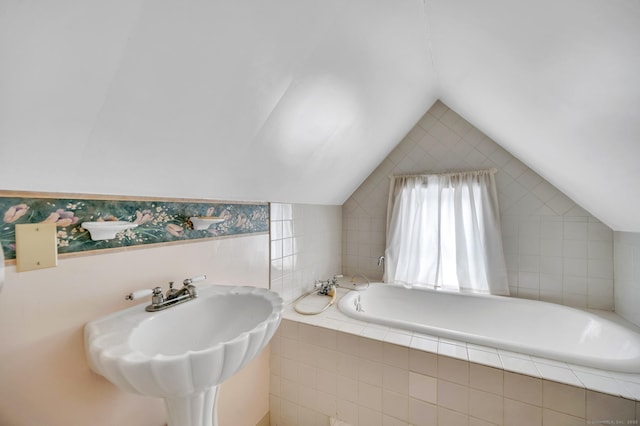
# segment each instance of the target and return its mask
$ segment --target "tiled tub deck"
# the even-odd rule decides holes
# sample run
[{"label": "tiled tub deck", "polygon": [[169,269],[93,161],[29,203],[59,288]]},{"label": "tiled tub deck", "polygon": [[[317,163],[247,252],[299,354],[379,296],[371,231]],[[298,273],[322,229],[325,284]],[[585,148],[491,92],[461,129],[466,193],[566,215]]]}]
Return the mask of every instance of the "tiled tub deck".
[{"label": "tiled tub deck", "polygon": [[348,318],[334,306],[320,315],[306,316],[298,314],[289,306],[285,312],[283,321],[271,344],[271,374],[270,405],[272,426],[327,426],[332,417],[355,426],[432,426],[530,425],[561,426],[595,424],[633,425],[640,422],[640,374],[624,374],[593,369],[501,350],[373,325]]}]

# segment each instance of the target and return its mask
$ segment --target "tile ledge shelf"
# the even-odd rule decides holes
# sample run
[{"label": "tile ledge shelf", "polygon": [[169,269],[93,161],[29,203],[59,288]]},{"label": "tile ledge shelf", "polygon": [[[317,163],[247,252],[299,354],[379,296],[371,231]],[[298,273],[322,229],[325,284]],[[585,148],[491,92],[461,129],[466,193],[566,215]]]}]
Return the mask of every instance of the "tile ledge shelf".
[{"label": "tile ledge shelf", "polygon": [[[592,368],[479,345],[373,324],[353,319],[340,312],[336,303],[324,312],[316,315],[299,315],[293,308],[293,303],[287,305],[283,314],[283,319],[336,331],[439,355],[496,368],[532,377],[564,384],[631,400],[640,401],[640,374],[622,373]],[[342,297],[348,290],[338,288],[338,299]]]}]

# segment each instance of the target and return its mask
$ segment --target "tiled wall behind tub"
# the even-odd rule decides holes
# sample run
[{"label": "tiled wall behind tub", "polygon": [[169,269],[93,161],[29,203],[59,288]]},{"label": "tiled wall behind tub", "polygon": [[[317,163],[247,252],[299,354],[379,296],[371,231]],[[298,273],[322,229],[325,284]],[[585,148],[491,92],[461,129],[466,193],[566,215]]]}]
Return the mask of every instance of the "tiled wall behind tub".
[{"label": "tiled wall behind tub", "polygon": [[341,206],[275,203],[271,203],[271,289],[278,292],[286,302],[290,302],[314,285],[315,280],[324,280],[342,272],[341,240],[342,236],[342,211]]},{"label": "tiled wall behind tub", "polygon": [[544,179],[441,102],[436,102],[408,134],[352,195],[343,206],[343,259],[344,273],[351,275],[362,273],[373,279],[381,279],[383,270],[376,265],[377,258],[383,254],[385,246],[386,214],[390,175],[455,170],[497,168],[496,180],[501,213],[504,247],[512,296],[544,300],[580,307],[613,310],[613,232]]},{"label": "tiled wall behind tub", "polygon": [[616,312],[623,317],[639,326],[640,326],[640,289],[640,233],[619,232],[615,232],[614,236],[615,304]]}]

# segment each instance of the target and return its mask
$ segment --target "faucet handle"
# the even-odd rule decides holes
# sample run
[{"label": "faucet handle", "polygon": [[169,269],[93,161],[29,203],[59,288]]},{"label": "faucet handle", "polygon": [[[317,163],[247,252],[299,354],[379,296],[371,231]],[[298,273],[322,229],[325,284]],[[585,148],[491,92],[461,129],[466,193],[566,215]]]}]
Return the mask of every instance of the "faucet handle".
[{"label": "faucet handle", "polygon": [[160,287],[156,287],[155,289],[146,289],[138,290],[128,294],[125,296],[125,300],[137,300],[151,295],[156,293],[156,289]]},{"label": "faucet handle", "polygon": [[204,275],[195,276],[190,278],[188,278],[183,281],[183,285],[187,286],[197,282],[206,280],[206,275],[202,274]]}]

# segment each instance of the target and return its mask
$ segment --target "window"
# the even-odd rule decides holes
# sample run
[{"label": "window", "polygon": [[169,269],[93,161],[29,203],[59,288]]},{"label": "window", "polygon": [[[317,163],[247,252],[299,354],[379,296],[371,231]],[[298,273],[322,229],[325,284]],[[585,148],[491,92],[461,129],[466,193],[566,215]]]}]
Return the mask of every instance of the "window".
[{"label": "window", "polygon": [[399,283],[403,285],[497,294],[508,294],[508,290],[494,177],[495,170],[412,176],[392,177],[388,211],[387,244],[385,255],[385,281]]}]

